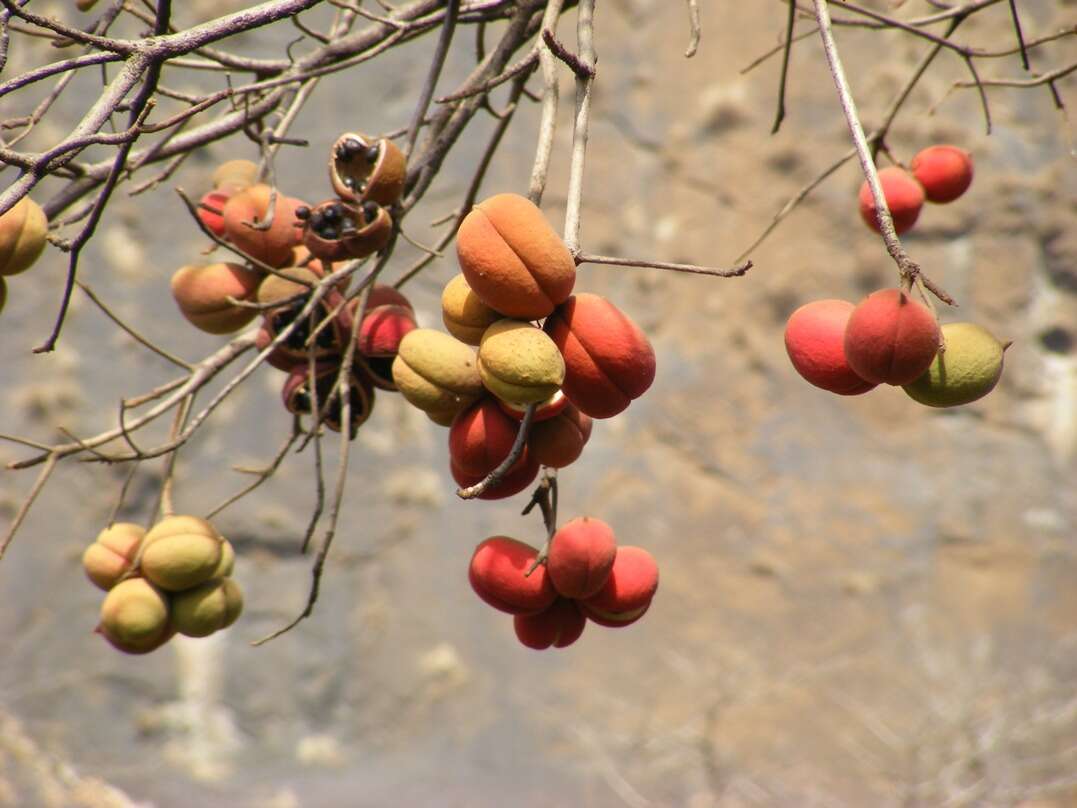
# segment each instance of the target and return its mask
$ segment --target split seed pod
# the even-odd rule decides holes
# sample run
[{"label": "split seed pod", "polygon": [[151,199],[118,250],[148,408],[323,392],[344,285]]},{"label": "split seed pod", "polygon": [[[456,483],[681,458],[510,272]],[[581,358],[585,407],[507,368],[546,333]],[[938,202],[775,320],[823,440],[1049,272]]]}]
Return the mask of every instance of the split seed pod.
[{"label": "split seed pod", "polygon": [[373,139],[365,135],[354,133],[346,133],[337,140],[332,148],[329,164],[329,175],[334,190],[342,199],[359,203],[370,201],[388,207],[396,203],[402,194],[406,177],[406,159],[402,151],[391,141],[385,138]]},{"label": "split seed pod", "polygon": [[39,257],[45,247],[48,222],[43,210],[29,196],[24,196],[10,209],[0,217],[0,276],[9,276],[18,274],[29,268]]},{"label": "split seed pod", "polygon": [[[317,394],[317,406],[324,415],[322,422],[334,432],[342,431],[343,408],[341,399],[335,388],[340,368],[339,362],[326,362],[317,364],[315,369],[314,390]],[[282,389],[282,398],[286,409],[295,414],[311,414],[314,403],[308,365],[304,363],[292,368]],[[353,370],[349,378],[350,424],[349,436],[354,437],[358,428],[368,419],[374,405],[374,391],[372,383],[366,376]]]},{"label": "split seed pod", "polygon": [[[312,346],[306,346],[312,332],[312,319],[310,313],[304,317],[266,360],[273,366],[287,371],[293,365],[306,361],[311,353],[318,359],[325,359],[341,353],[351,333],[352,322],[350,309],[343,304],[344,298],[336,288],[331,288],[321,299],[313,314],[313,323],[315,328],[333,311],[337,312],[332,321],[320,330]],[[262,326],[256,339],[256,347],[262,350],[274,340],[276,336],[293,322],[306,304],[306,298],[286,302],[298,295],[307,295],[311,287],[300,283],[316,284],[322,276],[308,267],[294,267],[283,270],[278,274],[266,277],[257,290],[256,299],[259,304],[271,304],[280,300],[280,305],[265,311]]]},{"label": "split seed pod", "polygon": [[445,333],[431,329],[418,328],[408,333],[400,342],[397,356],[392,365],[392,376],[397,388],[410,403],[427,413],[435,422],[447,426],[457,414],[481,396],[484,390],[477,368],[477,358],[473,349]]},{"label": "split seed pod", "polygon": [[222,262],[204,266],[184,266],[172,275],[171,292],[183,316],[195,327],[210,334],[229,334],[253,321],[259,310],[232,304],[228,299],[247,300],[253,297],[262,279],[262,275],[239,264]]},{"label": "split seed pod", "polygon": [[392,221],[387,209],[370,200],[360,205],[350,205],[338,200],[328,200],[311,209],[301,208],[297,210],[297,215],[304,223],[302,234],[303,243],[315,257],[330,261],[337,261],[353,258],[363,258],[384,248],[389,242],[392,232]]},{"label": "split seed pod", "polygon": [[100,589],[107,591],[116,585],[120,580],[134,565],[142,539],[146,531],[142,526],[132,523],[118,522],[102,530],[91,545],[83,553],[82,564],[87,577]]}]

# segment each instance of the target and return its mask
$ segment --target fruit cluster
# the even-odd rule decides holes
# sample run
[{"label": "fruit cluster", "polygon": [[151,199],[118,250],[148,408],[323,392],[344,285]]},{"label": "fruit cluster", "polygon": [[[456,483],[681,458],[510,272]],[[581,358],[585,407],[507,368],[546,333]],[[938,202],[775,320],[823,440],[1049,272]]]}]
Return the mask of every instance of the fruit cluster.
[{"label": "fruit cluster", "polygon": [[[442,317],[448,333],[422,327],[404,336],[392,368],[392,375],[403,396],[439,425],[448,426],[452,476],[462,487],[477,484],[508,458],[527,406],[536,405],[526,448],[509,472],[479,496],[489,499],[507,497],[524,489],[536,478],[540,465],[559,469],[577,460],[590,436],[593,419],[618,415],[649,388],[655,375],[655,353],[643,332],[607,299],[589,293],[572,295],[576,269],[571,254],[534,204],[517,194],[499,194],[482,201],[462,221],[457,240],[460,273],[443,288]],[[546,320],[541,328],[532,321]]]},{"label": "fruit cluster", "polygon": [[1005,346],[981,326],[970,323],[956,323],[940,326],[931,310],[898,289],[884,289],[871,294],[857,306],[842,300],[817,300],[799,307],[788,319],[785,331],[786,349],[796,371],[811,384],[839,395],[860,395],[883,383],[902,386],[906,393],[917,402],[934,407],[949,407],[970,403],[988,394],[996,385],[1002,373]]},{"label": "fruit cluster", "polygon": [[6,277],[22,273],[34,264],[44,249],[48,227],[47,219],[42,209],[28,197],[24,197],[0,217],[0,312],[4,307],[7,295]]},{"label": "fruit cluster", "polygon": [[[308,301],[310,291],[337,259],[364,257],[384,247],[393,226],[383,205],[394,205],[403,189],[404,165],[402,153],[389,140],[370,141],[361,135],[345,134],[334,145],[329,178],[341,198],[310,208],[299,200],[278,194],[272,219],[265,230],[272,192],[267,185],[256,183],[257,167],[248,161],[236,160],[223,164],[213,175],[214,189],[202,197],[197,213],[207,228],[255,260],[245,265],[227,262],[179,269],[172,278],[172,293],[182,313],[194,326],[213,334],[230,333],[263,315],[255,346],[264,350],[288,327],[291,333],[268,354],[267,363],[288,375],[282,387],[282,403],[292,414],[311,414],[316,402],[323,424],[341,432],[344,406],[335,391],[347,344],[355,332],[358,340],[349,379],[350,436],[371,415],[375,389],[396,390],[389,370],[402,336],[416,327],[415,314],[407,298],[387,285],[372,287],[361,323],[354,329],[359,300],[345,300],[341,289],[331,288],[304,322],[294,322]],[[352,210],[377,210],[369,224],[358,228],[349,225]],[[265,272],[258,263],[276,268],[274,273]]]},{"label": "fruit cluster", "polygon": [[635,622],[648,610],[658,585],[658,567],[652,556],[643,548],[627,546],[618,547],[612,529],[600,519],[581,517],[565,523],[551,538],[545,559],[541,559],[539,551],[523,542],[504,536],[494,536],[483,541],[476,548],[469,564],[469,580],[476,594],[491,607],[513,615],[515,632],[521,644],[537,650],[568,647],[580,637],[588,620],[607,627],[623,627]]},{"label": "fruit cluster", "polygon": [[101,607],[98,630],[116,649],[133,654],[144,654],[159,648],[177,633],[192,637],[204,637],[231,625],[242,611],[243,599],[241,589],[231,578],[235,556],[231,544],[206,520],[192,516],[167,516],[147,531],[139,525],[131,523],[114,523],[102,531],[82,555],[83,568],[90,580],[107,593]]},{"label": "fruit cluster", "polygon": [[[922,150],[914,156],[908,171],[898,166],[887,167],[878,172],[880,183],[898,235],[908,231],[917,221],[925,201],[941,204],[952,202],[963,194],[971,184],[973,177],[973,163],[969,153],[953,145],[935,145]],[[861,217],[869,227],[879,232],[876,207],[866,179],[859,189],[858,198]]]}]

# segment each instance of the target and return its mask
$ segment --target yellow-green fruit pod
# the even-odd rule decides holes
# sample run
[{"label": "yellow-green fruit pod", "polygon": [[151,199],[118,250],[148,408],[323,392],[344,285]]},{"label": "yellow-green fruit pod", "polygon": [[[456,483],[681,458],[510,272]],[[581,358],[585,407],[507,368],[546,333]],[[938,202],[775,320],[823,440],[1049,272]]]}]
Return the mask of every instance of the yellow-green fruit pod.
[{"label": "yellow-green fruit pod", "polygon": [[192,516],[171,516],[161,520],[144,537],[141,561],[141,572],[153,583],[171,592],[178,592],[198,585],[212,578],[221,562],[224,540],[206,520]]},{"label": "yellow-green fruit pod", "polygon": [[172,598],[172,626],[180,633],[190,637],[205,637],[234,623],[242,611],[243,603],[242,593],[238,585],[230,578],[222,578],[209,581],[191,589],[175,594]]},{"label": "yellow-green fruit pod", "polygon": [[565,361],[553,340],[542,330],[525,321],[503,319],[488,328],[482,339],[478,355],[478,368],[484,386],[497,397],[509,403],[525,405],[544,401],[556,393],[565,379]]},{"label": "yellow-green fruit pod", "polygon": [[988,394],[996,385],[1002,373],[1005,346],[983,327],[972,323],[953,323],[941,326],[945,350],[940,351],[926,372],[903,388],[911,398],[927,406],[943,408],[967,404]]},{"label": "yellow-green fruit pod", "polygon": [[119,583],[107,594],[101,608],[99,630],[118,649],[132,654],[146,653],[162,645],[172,634],[169,622],[170,613],[168,599],[164,593],[143,578],[132,578]]},{"label": "yellow-green fruit pod", "polygon": [[0,277],[0,312],[2,312],[6,302],[7,296],[7,286],[6,282],[3,277]]},{"label": "yellow-green fruit pod", "polygon": [[28,197],[24,197],[9,210],[0,217],[0,275],[7,276],[18,274],[26,270],[37,260],[45,246],[48,222],[43,210]]},{"label": "yellow-green fruit pod", "polygon": [[111,590],[132,567],[137,556],[139,547],[146,531],[142,526],[132,523],[119,522],[112,525],[101,531],[93,543],[87,547],[82,556],[82,565],[89,579],[97,586],[106,591]]},{"label": "yellow-green fruit pod", "polygon": [[234,192],[244,189],[258,182],[259,169],[257,165],[251,161],[243,159],[237,159],[224,162],[213,172],[211,181],[214,189],[229,189]]},{"label": "yellow-green fruit pod", "polygon": [[235,556],[234,548],[227,539],[222,539],[221,551],[221,558],[211,578],[221,578],[231,576],[234,570]]},{"label": "yellow-green fruit pod", "polygon": [[478,346],[487,328],[495,322],[503,318],[501,314],[484,303],[472,290],[463,274],[457,274],[444,288],[441,301],[443,321],[448,331],[456,338],[470,345]]},{"label": "yellow-green fruit pod", "polygon": [[398,353],[392,364],[393,381],[406,400],[424,412],[437,414],[442,417],[461,411],[483,395],[483,385],[478,373],[475,351],[471,347],[449,335],[433,329],[415,329],[404,336],[399,344]]}]

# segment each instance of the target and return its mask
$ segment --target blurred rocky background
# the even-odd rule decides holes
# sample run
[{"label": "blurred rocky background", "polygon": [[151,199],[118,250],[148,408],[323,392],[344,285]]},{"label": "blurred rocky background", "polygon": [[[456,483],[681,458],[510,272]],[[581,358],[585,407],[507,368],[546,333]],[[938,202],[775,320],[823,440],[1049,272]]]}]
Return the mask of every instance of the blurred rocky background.
[{"label": "blurred rocky background", "polygon": [[[944,53],[906,104],[887,142],[901,161],[933,142],[951,142],[973,151],[977,174],[969,194],[949,207],[929,206],[904,242],[926,271],[961,303],[942,320],[975,320],[1013,343],[999,388],[984,401],[953,411],[929,411],[891,387],[846,400],[807,386],[790,367],[781,336],[794,307],[820,296],[855,299],[896,282],[894,265],[855,211],[860,172],[852,161],[825,182],[750,256],[757,266],[743,279],[718,280],[641,269],[582,267],[576,288],[607,295],[645,327],[659,353],[656,385],[621,417],[597,424],[584,458],[561,474],[561,519],[594,514],[659,558],[662,585],[647,617],[623,631],[591,626],[571,649],[535,653],[517,644],[509,618],[483,605],[466,584],[466,565],[476,542],[500,532],[540,545],[541,521],[519,515],[527,494],[493,504],[457,500],[447,466],[446,434],[396,397],[381,395],[353,450],[346,505],[314,615],[294,631],[258,649],[249,646],[303,608],[311,561],[297,550],[314,499],[311,453],[292,456],[273,480],[215,520],[237,548],[247,610],[235,627],[206,641],[178,639],[146,658],[121,656],[92,632],[101,595],[82,576],[78,556],[105,522],[126,470],[87,463],[63,463],[0,567],[0,806],[213,806],[279,808],[346,806],[690,806],[1077,806],[1077,184],[1073,127],[1077,79],[1057,83],[1069,112],[1056,111],[1047,89],[989,89],[995,131],[986,137],[975,90],[948,91],[968,74],[959,57]],[[780,3],[702,3],[703,43],[689,60],[686,4],[664,0],[607,0],[597,10],[599,69],[584,198],[583,245],[590,252],[730,266],[789,197],[850,147],[817,39],[799,41],[791,59],[788,119],[772,137],[779,58],[743,76],[740,70],[780,41],[786,12]],[[123,335],[80,295],[55,353],[31,356],[50,328],[67,264],[51,249],[37,268],[13,280],[1,324],[3,432],[53,442],[60,426],[86,436],[115,425],[119,401],[171,378],[174,370]],[[164,187],[137,197],[117,194],[83,262],[82,277],[110,306],[172,352],[197,360],[220,343],[185,324],[167,291],[170,274],[206,247],[170,186],[200,194],[218,161],[257,153],[239,137],[192,157]],[[385,131],[406,125],[435,40],[431,35],[322,82],[291,133],[311,144],[280,152],[278,184],[311,202],[330,196],[323,168],[327,148],[342,130]],[[231,466],[265,464],[288,433],[276,372],[260,370],[179,455],[175,497],[179,512],[204,513],[248,481]],[[873,126],[929,45],[907,35],[840,28],[837,34],[866,126]],[[461,199],[492,123],[481,119],[460,143],[409,226],[415,238]],[[525,190],[535,145],[538,109],[530,104],[511,126],[483,191]],[[561,225],[574,90],[563,68],[562,109],[545,212]],[[954,38],[997,51],[1014,43],[1004,2],[970,19]],[[439,289],[457,269],[451,253],[408,286],[424,325],[439,326]],[[1028,38],[1075,25],[1073,0],[1030,0],[1020,5]],[[26,145],[41,147],[67,130],[100,84],[94,68],[78,79],[84,84]],[[122,518],[149,520],[162,470],[159,461],[138,469]],[[10,521],[37,471],[2,472],[0,513]],[[7,75],[53,58],[46,43],[14,38]],[[245,53],[278,52],[296,32],[281,25],[238,43]],[[443,89],[470,69],[474,44],[463,35],[453,43]],[[1072,37],[1033,52],[1040,71],[1073,57]],[[202,1],[176,9],[181,24],[218,15],[229,6]],[[981,66],[992,78],[1021,75],[1016,56]],[[169,82],[194,89],[208,77],[170,68]],[[418,254],[405,244],[388,276]],[[574,43],[572,14],[560,23],[564,42]],[[27,450],[1,443],[4,464]],[[56,5],[52,13],[77,21],[75,9]],[[324,26],[328,10],[303,17]]]}]

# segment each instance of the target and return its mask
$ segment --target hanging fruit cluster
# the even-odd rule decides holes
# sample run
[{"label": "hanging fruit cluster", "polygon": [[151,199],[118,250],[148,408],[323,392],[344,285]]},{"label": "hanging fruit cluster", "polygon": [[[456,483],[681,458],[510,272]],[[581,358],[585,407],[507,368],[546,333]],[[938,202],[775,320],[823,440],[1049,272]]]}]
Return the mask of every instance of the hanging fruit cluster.
[{"label": "hanging fruit cluster", "polygon": [[242,611],[243,599],[241,589],[232,579],[235,556],[232,546],[208,521],[194,516],[166,516],[148,531],[135,523],[115,523],[104,529],[83,554],[82,565],[90,580],[107,594],[102,604],[97,631],[117,649],[132,654],[148,653],[162,646],[177,633],[192,637],[205,637],[234,623]]},{"label": "hanging fruit cluster", "polygon": [[523,645],[537,650],[568,647],[581,636],[588,620],[607,627],[623,627],[635,622],[648,610],[658,585],[658,567],[653,557],[643,548],[627,546],[618,547],[612,529],[603,521],[588,516],[569,520],[552,536],[545,560],[537,549],[515,539],[503,536],[490,537],[476,547],[469,566],[469,578],[472,588],[483,601],[496,609],[513,615],[516,635]]}]

